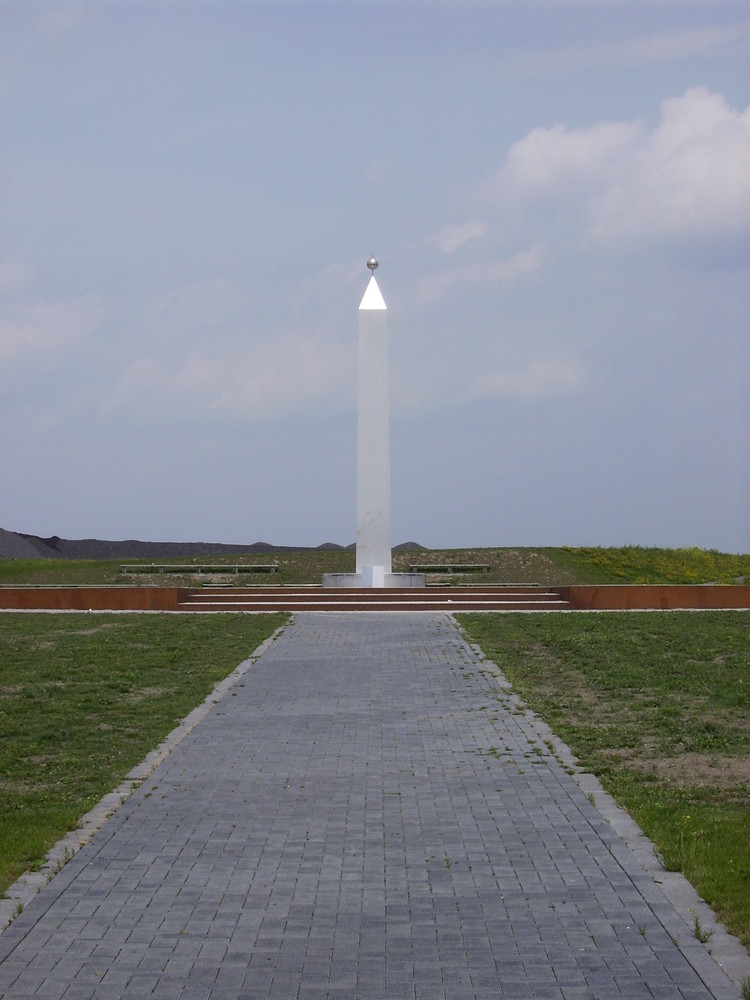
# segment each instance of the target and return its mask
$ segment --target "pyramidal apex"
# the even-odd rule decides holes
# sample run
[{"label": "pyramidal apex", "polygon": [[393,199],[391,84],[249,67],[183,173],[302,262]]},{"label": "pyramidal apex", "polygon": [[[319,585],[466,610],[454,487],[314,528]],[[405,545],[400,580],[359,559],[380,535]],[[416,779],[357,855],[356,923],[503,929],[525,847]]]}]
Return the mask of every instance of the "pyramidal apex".
[{"label": "pyramidal apex", "polygon": [[366,290],[359,307],[360,310],[384,310],[387,308],[377,283],[373,275],[370,279]]}]

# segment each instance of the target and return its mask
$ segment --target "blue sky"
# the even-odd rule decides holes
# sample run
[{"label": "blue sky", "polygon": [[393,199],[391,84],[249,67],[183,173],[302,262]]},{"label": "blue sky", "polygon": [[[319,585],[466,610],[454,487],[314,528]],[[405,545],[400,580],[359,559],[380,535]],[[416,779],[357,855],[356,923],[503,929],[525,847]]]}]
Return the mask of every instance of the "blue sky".
[{"label": "blue sky", "polygon": [[364,262],[374,252],[389,322],[393,542],[416,540],[430,547],[642,544],[748,551],[748,76],[746,4],[730,0],[400,0],[275,2],[82,2],[0,1],[0,527],[45,535],[292,544],[351,543],[355,535],[357,308],[369,277]]}]

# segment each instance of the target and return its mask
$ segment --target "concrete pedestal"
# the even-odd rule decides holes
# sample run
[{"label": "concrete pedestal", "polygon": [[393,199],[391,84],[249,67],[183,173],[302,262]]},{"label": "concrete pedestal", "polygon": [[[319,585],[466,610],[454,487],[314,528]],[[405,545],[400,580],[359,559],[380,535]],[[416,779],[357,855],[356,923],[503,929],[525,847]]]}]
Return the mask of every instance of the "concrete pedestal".
[{"label": "concrete pedestal", "polygon": [[382,579],[382,583],[372,583],[373,576],[364,573],[343,573],[323,574],[323,588],[342,588],[361,589],[377,587],[388,588],[400,588],[425,587],[425,578],[423,574],[415,573],[383,573],[378,579]]}]

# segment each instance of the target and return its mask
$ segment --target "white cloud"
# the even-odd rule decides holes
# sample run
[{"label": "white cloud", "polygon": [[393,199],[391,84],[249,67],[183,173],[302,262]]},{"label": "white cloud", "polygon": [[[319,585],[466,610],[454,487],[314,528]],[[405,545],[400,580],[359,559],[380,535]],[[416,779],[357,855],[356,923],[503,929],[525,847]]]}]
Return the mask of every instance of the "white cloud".
[{"label": "white cloud", "polygon": [[531,402],[547,398],[570,395],[580,390],[586,382],[586,372],[584,367],[577,359],[541,359],[531,363],[522,371],[509,371],[497,370],[485,372],[477,378],[470,388],[467,394],[468,399],[479,399],[491,397],[506,397],[526,402]]},{"label": "white cloud", "polygon": [[243,323],[248,323],[249,305],[247,294],[231,280],[223,276],[215,276],[172,288],[158,294],[149,302],[139,331],[142,336],[164,342],[173,337],[183,348],[195,342],[204,343],[208,340],[226,336]]},{"label": "white cloud", "polygon": [[569,211],[573,199],[578,199],[587,234],[597,243],[739,231],[747,226],[750,110],[741,113],[727,106],[722,95],[710,92],[706,87],[694,87],[679,97],[662,101],[660,122],[651,131],[641,122],[603,122],[590,127],[569,130],[562,125],[535,129],[511,148],[505,165],[494,181],[495,192],[529,204],[541,198],[559,203],[561,213]]},{"label": "white cloud", "polygon": [[299,331],[283,335],[261,345],[242,360],[240,364],[221,379],[216,404],[217,408],[252,416],[272,416],[293,411],[302,411],[309,406],[330,403],[332,398],[345,399],[350,395],[353,378],[353,340],[351,350],[348,354],[339,343],[331,342],[326,343],[306,332]]},{"label": "white cloud", "polygon": [[499,186],[516,196],[527,197],[559,193],[561,189],[585,189],[601,185],[602,179],[612,173],[630,148],[637,142],[640,129],[639,123],[605,122],[597,125],[569,131],[561,123],[550,128],[537,128],[512,146],[501,174]]},{"label": "white cloud", "polygon": [[93,293],[73,298],[8,309],[5,315],[0,317],[0,360],[7,362],[15,358],[31,355],[41,358],[51,351],[57,351],[87,337],[100,322],[104,311],[99,298]]},{"label": "white cloud", "polygon": [[432,238],[428,242],[433,243],[444,253],[448,254],[454,252],[471,240],[478,238],[486,234],[488,226],[482,222],[476,221],[457,226],[453,225],[444,227]]},{"label": "white cloud", "polygon": [[418,284],[416,291],[416,298],[424,304],[437,300],[452,286],[458,284],[495,283],[511,281],[539,268],[541,264],[540,254],[536,246],[526,250],[520,251],[511,257],[493,261],[482,261],[464,264],[429,275]]},{"label": "white cloud", "polygon": [[171,368],[149,356],[134,362],[122,376],[104,410],[110,412],[122,409],[138,413],[157,409],[161,412],[188,413],[205,417],[215,416],[270,421],[310,407],[331,407],[334,400],[349,402],[353,380],[353,354],[336,343],[323,341],[306,332],[294,331],[237,351],[210,356],[201,352],[193,352],[181,366]]},{"label": "white cloud", "polygon": [[590,235],[600,241],[642,235],[680,235],[690,233],[730,232],[746,229],[748,220],[748,177],[750,173],[750,109],[741,115],[727,106],[722,96],[701,87],[689,90],[682,97],[663,101],[661,122],[653,132],[642,135],[641,140],[626,151],[622,165],[590,203]]}]

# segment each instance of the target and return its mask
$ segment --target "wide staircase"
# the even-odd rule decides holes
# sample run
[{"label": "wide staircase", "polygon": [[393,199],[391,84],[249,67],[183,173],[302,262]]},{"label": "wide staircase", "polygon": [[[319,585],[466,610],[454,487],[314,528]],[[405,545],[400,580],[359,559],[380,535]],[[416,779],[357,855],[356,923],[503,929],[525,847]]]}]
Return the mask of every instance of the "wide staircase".
[{"label": "wide staircase", "polygon": [[503,586],[478,586],[364,589],[305,587],[205,587],[189,591],[178,605],[177,611],[204,612],[334,612],[400,611],[405,612],[460,612],[483,611],[503,612],[526,611],[559,611],[572,610],[572,605],[561,598],[559,594],[534,585],[507,585]]}]

